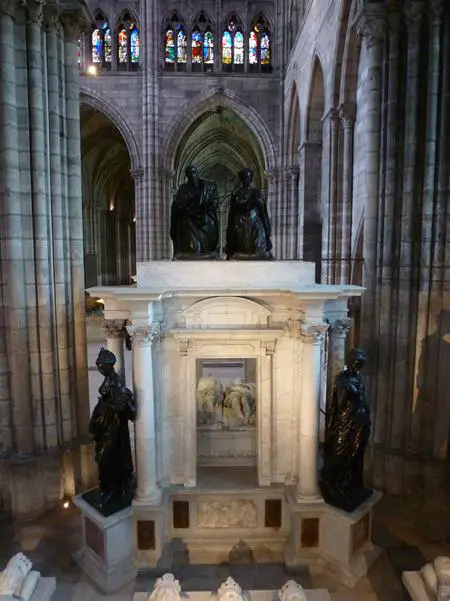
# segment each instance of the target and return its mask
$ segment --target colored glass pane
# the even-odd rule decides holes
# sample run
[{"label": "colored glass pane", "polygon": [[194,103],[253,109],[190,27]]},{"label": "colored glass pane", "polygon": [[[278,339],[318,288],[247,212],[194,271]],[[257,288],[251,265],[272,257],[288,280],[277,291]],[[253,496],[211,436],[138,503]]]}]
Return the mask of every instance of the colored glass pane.
[{"label": "colored glass pane", "polygon": [[177,39],[177,63],[187,63],[187,43],[185,31],[181,27],[178,32]]},{"label": "colored glass pane", "polygon": [[131,32],[130,37],[130,47],[131,63],[139,63],[140,54],[139,33],[138,29],[134,28]]},{"label": "colored glass pane", "polygon": [[198,31],[194,31],[192,35],[192,63],[202,63],[202,54],[203,38],[202,34]]},{"label": "colored glass pane", "polygon": [[172,30],[167,30],[165,37],[165,63],[175,63],[175,48],[174,35]]},{"label": "colored glass pane", "polygon": [[79,65],[81,62],[81,41],[79,38],[77,46],[77,61]]},{"label": "colored glass pane", "polygon": [[119,63],[127,63],[128,57],[127,38],[127,34],[124,28],[119,31],[118,36],[118,55]]},{"label": "colored glass pane", "polygon": [[229,23],[228,24],[228,31],[232,33],[236,30],[236,24],[234,20],[235,19],[230,19]]},{"label": "colored glass pane", "polygon": [[261,38],[260,46],[261,62],[262,65],[266,65],[270,64],[270,40],[269,36],[267,32],[264,32]]},{"label": "colored glass pane", "polygon": [[243,34],[239,31],[237,31],[234,37],[234,53],[233,51],[234,64],[244,64],[244,41]]},{"label": "colored glass pane", "polygon": [[222,62],[225,64],[232,64],[232,40],[231,35],[228,31],[224,31],[222,38]]},{"label": "colored glass pane", "polygon": [[249,64],[253,65],[258,63],[258,42],[256,33],[253,30],[250,34],[249,39]]},{"label": "colored glass pane", "polygon": [[99,30],[96,28],[92,34],[92,59],[93,63],[99,63],[102,61],[103,51],[103,42],[102,37]]},{"label": "colored glass pane", "polygon": [[205,64],[212,64],[214,61],[214,43],[213,36],[212,32],[208,31],[205,33],[203,51]]},{"label": "colored glass pane", "polygon": [[105,62],[111,62],[112,60],[111,43],[111,31],[109,28],[105,31],[104,38],[105,58]]}]

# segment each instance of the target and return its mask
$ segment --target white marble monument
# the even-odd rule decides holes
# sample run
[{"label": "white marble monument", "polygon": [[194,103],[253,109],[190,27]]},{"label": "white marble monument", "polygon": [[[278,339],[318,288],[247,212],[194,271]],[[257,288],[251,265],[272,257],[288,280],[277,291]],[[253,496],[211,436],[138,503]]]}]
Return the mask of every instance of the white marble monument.
[{"label": "white marble monument", "polygon": [[[322,500],[318,484],[319,409],[326,396],[327,372],[343,368],[345,333],[349,330],[348,299],[360,295],[363,289],[353,286],[327,286],[314,284],[314,264],[292,261],[242,262],[213,261],[156,261],[137,265],[137,286],[93,288],[88,291],[104,300],[108,349],[116,354],[119,365],[123,365],[124,346],[121,337],[108,335],[114,323],[126,325],[132,340],[133,388],[139,409],[135,429],[137,488],[133,509],[134,531],[134,560],[138,569],[156,565],[172,539],[182,540],[192,564],[227,561],[232,550],[245,543],[258,561],[283,561],[291,565],[307,562],[330,569],[338,578],[351,585],[369,568],[364,558],[370,555],[370,513],[375,497],[352,517],[328,507]],[[348,552],[342,561],[335,556],[325,523],[347,541]]]},{"label": "white marble monument", "polygon": [[419,572],[403,572],[402,578],[403,582],[413,601],[450,601],[450,557],[443,556],[436,558],[433,562],[427,563]]},{"label": "white marble monument", "polygon": [[39,572],[32,569],[32,562],[22,553],[17,553],[10,559],[5,567],[0,573],[0,601],[50,601],[56,586],[56,579],[51,577],[43,578]]}]

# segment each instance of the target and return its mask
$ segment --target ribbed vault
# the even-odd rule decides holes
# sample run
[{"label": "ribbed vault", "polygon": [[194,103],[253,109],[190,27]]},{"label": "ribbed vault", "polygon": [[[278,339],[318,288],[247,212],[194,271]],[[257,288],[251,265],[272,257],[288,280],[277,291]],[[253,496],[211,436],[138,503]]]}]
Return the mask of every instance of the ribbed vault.
[{"label": "ribbed vault", "polygon": [[176,167],[175,183],[177,188],[185,180],[184,171],[189,164],[195,164],[199,166],[202,177],[213,180],[217,183],[222,200],[238,185],[238,172],[245,167],[251,167],[254,172],[254,185],[261,188],[265,188],[264,173],[264,162],[261,150],[254,136],[246,123],[229,109],[220,107],[213,110],[205,111],[189,128],[178,146],[175,163]]}]

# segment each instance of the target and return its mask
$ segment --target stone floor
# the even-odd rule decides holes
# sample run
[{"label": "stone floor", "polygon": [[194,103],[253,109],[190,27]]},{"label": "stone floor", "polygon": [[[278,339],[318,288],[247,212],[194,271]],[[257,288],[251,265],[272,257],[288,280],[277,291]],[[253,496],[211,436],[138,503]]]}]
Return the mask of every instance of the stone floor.
[{"label": "stone floor", "polygon": [[[291,575],[281,565],[245,564],[211,566],[175,565],[173,571],[180,581],[184,590],[215,590],[231,574],[244,588],[265,589],[278,589],[288,578],[293,577],[306,587],[329,588],[333,601],[402,601],[408,598],[402,587],[400,577],[403,570],[419,569],[426,562],[439,555],[450,555],[450,515],[446,503],[447,494],[442,489],[441,494],[426,494],[403,503],[400,499],[383,498],[375,510],[373,541],[384,549],[384,553],[373,566],[368,575],[351,590],[336,583],[322,575],[311,575],[304,571]],[[31,523],[13,523],[5,516],[0,516],[0,566],[4,565],[11,555],[20,550],[26,553],[43,575],[54,575],[57,579],[57,587],[53,601],[99,601],[104,598],[82,574],[71,558],[71,553],[80,546],[79,517],[75,508],[70,507],[49,513],[41,519]],[[151,591],[156,574],[150,573],[138,577],[135,583],[108,597],[114,601],[130,601],[133,591]]]}]

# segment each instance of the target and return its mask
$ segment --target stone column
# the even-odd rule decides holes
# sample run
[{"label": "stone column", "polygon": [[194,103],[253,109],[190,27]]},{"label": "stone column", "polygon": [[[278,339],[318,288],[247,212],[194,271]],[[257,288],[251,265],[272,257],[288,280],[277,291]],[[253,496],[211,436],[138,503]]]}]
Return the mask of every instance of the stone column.
[{"label": "stone column", "polygon": [[152,354],[152,342],[159,334],[159,329],[155,324],[142,326],[136,325],[127,326],[127,330],[132,337],[133,361],[133,388],[138,410],[138,414],[135,426],[135,440],[137,479],[137,486],[135,502],[148,505],[157,505],[161,498],[161,491],[157,483],[156,454],[156,431],[155,408]]},{"label": "stone column", "polygon": [[72,299],[74,315],[74,337],[77,398],[77,414],[79,435],[87,438],[90,415],[87,371],[84,280],[83,220],[81,179],[80,120],[79,113],[79,78],[77,62],[77,40],[86,23],[83,16],[78,12],[61,14],[61,20],[64,27],[65,83],[65,93],[67,136],[67,145],[66,149],[67,165],[68,205],[69,210]]},{"label": "stone column", "polygon": [[329,330],[328,361],[327,386],[328,392],[330,391],[336,377],[344,368],[346,357],[346,346],[348,334],[352,324],[352,319],[345,318],[333,322],[330,326]]},{"label": "stone column", "polygon": [[328,213],[325,223],[327,224],[327,233],[324,226],[322,232],[327,237],[323,237],[322,254],[326,253],[326,276],[322,264],[322,283],[334,284],[336,280],[336,266],[339,262],[340,258],[340,244],[338,240],[337,223],[339,223],[339,217],[337,197],[338,187],[338,159],[339,137],[339,114],[337,110],[332,108],[327,116],[329,121],[330,139],[330,159],[329,163],[330,173],[330,179],[328,200],[326,213]]},{"label": "stone column", "polygon": [[276,170],[267,172],[265,174],[268,183],[267,194],[267,206],[272,228],[273,255],[278,259],[282,258],[282,246],[281,217],[281,203],[276,203],[277,199],[281,193],[281,184],[280,186],[281,175],[279,171]]},{"label": "stone column", "polygon": [[19,453],[30,453],[34,450],[30,394],[27,319],[27,297],[26,293],[23,250],[20,240],[23,234],[18,213],[21,201],[20,192],[17,116],[16,106],[15,29],[14,15],[19,6],[15,0],[0,0],[0,108],[0,160],[1,182],[0,216],[2,224],[2,234],[0,238],[3,276],[3,300],[5,316],[5,329],[9,370],[9,378],[10,400],[10,414],[8,418],[12,420],[11,441],[14,450]]},{"label": "stone column", "polygon": [[318,451],[319,429],[320,388],[321,370],[321,345],[328,328],[327,324],[320,323],[318,324],[305,324],[300,333],[303,344],[303,360],[302,371],[305,376],[302,380],[302,395],[299,410],[299,441],[298,460],[299,458],[296,498],[298,502],[312,501],[321,499],[318,483]]},{"label": "stone column", "polygon": [[124,320],[105,320],[105,325],[104,323],[107,343],[107,349],[116,355],[116,362],[115,369],[125,385],[126,381],[125,374],[124,349],[124,335],[123,337]]},{"label": "stone column", "polygon": [[297,240],[298,232],[297,228],[298,218],[298,209],[299,205],[298,198],[298,186],[299,168],[293,166],[286,169],[285,173],[286,187],[286,193],[285,214],[282,222],[284,231],[283,258],[292,260],[296,259],[297,247],[298,243]]},{"label": "stone column", "polygon": [[352,212],[353,192],[353,147],[354,125],[356,114],[356,109],[353,104],[347,103],[342,105],[339,112],[343,128],[343,167],[342,198],[340,230],[340,251],[341,255],[340,276],[338,283],[349,284],[351,275]]},{"label": "stone column", "polygon": [[[383,51],[386,28],[385,9],[384,4],[374,3],[363,6],[355,24],[358,32],[362,36],[367,50],[367,78],[364,91],[367,115],[366,121],[365,166],[364,232],[364,270],[363,286],[367,289],[363,295],[362,312],[362,345],[367,349],[370,359],[367,366],[367,383],[372,399],[376,399],[376,379],[378,355],[377,342],[377,332],[379,316],[379,310],[377,302],[377,263],[379,200],[379,183],[381,136],[381,104]],[[375,413],[374,436],[384,437],[385,431],[384,424],[388,399],[383,399],[384,406],[377,407]]]}]

